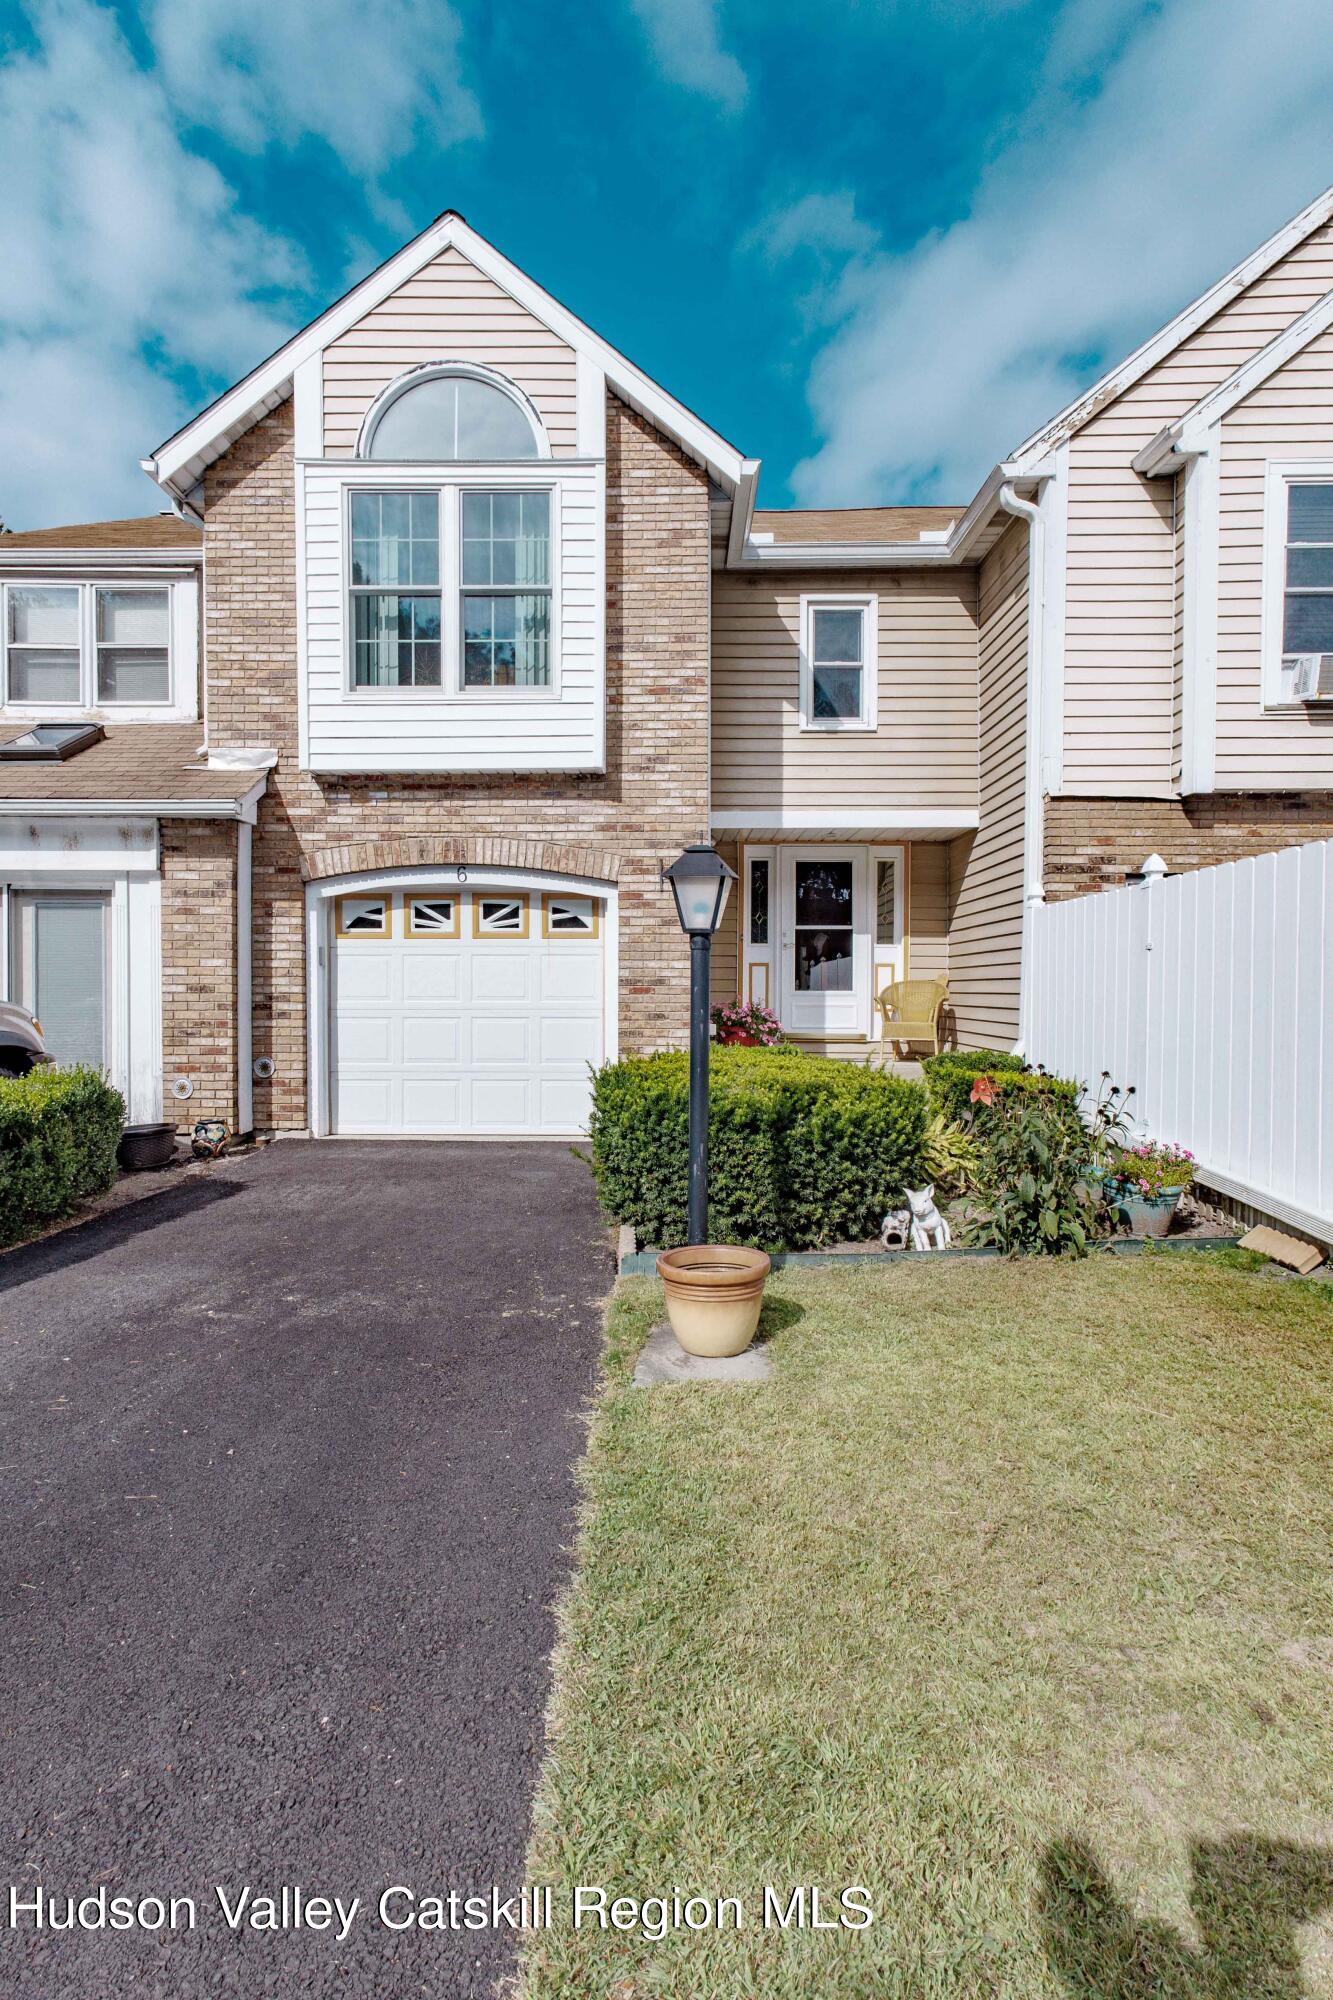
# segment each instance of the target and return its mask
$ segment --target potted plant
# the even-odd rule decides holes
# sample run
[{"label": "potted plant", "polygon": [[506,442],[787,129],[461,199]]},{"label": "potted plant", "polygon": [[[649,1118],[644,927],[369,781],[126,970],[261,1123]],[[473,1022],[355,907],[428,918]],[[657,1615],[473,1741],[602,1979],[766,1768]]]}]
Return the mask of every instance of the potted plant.
[{"label": "potted plant", "polygon": [[746,1247],[697,1244],[659,1253],[656,1269],[663,1281],[668,1319],[679,1345],[689,1354],[712,1359],[739,1355],[750,1345],[758,1326],[765,1282],[772,1265],[766,1253]]},{"label": "potted plant", "polygon": [[1156,1145],[1147,1141],[1136,1144],[1122,1144],[1109,1148],[1103,1158],[1103,1184],[1108,1202],[1125,1216],[1134,1235],[1164,1239],[1184,1193],[1193,1180],[1193,1156],[1188,1150],[1172,1145]]},{"label": "potted plant", "polygon": [[739,998],[731,1003],[714,1005],[711,1010],[711,1018],[717,1042],[722,1045],[773,1046],[783,1040],[783,1032],[776,1016],[768,1007],[756,1002],[742,1002]]}]

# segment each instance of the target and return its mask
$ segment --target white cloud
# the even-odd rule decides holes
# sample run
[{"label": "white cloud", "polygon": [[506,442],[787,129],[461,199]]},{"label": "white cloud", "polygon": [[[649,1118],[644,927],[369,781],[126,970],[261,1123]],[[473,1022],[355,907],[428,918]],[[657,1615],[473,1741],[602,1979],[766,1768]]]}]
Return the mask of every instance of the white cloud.
[{"label": "white cloud", "polygon": [[207,127],[255,151],[314,135],[328,141],[382,212],[386,204],[366,182],[425,135],[439,148],[480,131],[478,108],[458,78],[458,20],[444,0],[379,0],[372,15],[360,0],[322,0],[318,12],[275,0],[161,0],[146,20],[158,43],[142,63],[119,30],[113,10],[92,0],[28,0],[34,46],[10,52],[0,76],[0,515],[12,528],[146,511],[163,503],[137,462],[213,391],[277,346],[308,315],[311,275],[295,242],[246,215],[230,182],[192,143],[191,126]]},{"label": "white cloud", "polygon": [[[1090,355],[1115,360],[1267,236],[1329,181],[1333,155],[1333,45],[1325,0],[1180,0],[1165,9],[1121,13],[1099,0],[1081,25],[1075,0],[1021,137],[982,175],[968,216],[904,254],[853,255],[844,267],[835,301],[843,317],[810,371],[809,398],[823,444],[793,475],[797,496],[808,505],[935,493],[945,500],[966,500],[989,465],[1070,400],[1088,380]],[[1105,50],[1097,90],[1089,90],[1087,65]]]},{"label": "white cloud", "polygon": [[739,62],[720,46],[717,0],[632,0],[633,9],[643,26],[660,67],[669,80],[714,101],[727,110],[738,110],[748,95],[748,81]]},{"label": "white cloud", "polygon": [[259,152],[276,140],[290,145],[311,134],[325,141],[350,168],[372,174],[404,155],[423,136],[438,148],[481,135],[481,109],[460,75],[458,15],[442,0],[319,0],[318,8],[280,0],[155,0],[151,18],[153,37],[169,90],[186,112],[242,147]]},{"label": "white cloud", "polygon": [[82,0],[52,0],[34,16],[40,43],[30,52],[13,55],[0,76],[0,250],[0,513],[14,527],[152,509],[155,494],[136,464],[186,412],[181,393],[163,373],[161,342],[177,367],[211,374],[260,357],[291,329],[280,302],[304,277],[300,256],[287,241],[241,214],[229,185],[211,164],[185,150],[160,85],[136,64],[109,11]]}]

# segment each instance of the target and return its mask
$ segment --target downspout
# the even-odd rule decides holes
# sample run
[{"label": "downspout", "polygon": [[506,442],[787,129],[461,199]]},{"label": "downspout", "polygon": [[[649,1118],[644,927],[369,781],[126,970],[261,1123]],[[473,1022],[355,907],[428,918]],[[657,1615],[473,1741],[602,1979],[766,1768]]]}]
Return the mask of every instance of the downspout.
[{"label": "downspout", "polygon": [[237,1107],[237,1129],[239,1136],[252,1133],[254,1121],[253,1104],[252,935],[252,822],[243,816],[238,820],[236,908]]},{"label": "downspout", "polygon": [[1019,495],[1012,481],[1003,482],[997,495],[1001,510],[1029,524],[1026,671],[1023,847],[1023,905],[1020,974],[1018,1054],[1027,1052],[1031,1034],[1031,942],[1033,909],[1043,901],[1042,867],[1043,863],[1042,721],[1044,706],[1043,669],[1044,603],[1044,521],[1040,505]]}]

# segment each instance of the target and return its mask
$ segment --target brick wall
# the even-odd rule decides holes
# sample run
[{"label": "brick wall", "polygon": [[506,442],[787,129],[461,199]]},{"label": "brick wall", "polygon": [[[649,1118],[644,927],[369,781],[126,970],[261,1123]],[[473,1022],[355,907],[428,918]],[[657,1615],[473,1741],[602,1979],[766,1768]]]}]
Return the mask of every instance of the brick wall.
[{"label": "brick wall", "polygon": [[502,839],[549,849],[577,847],[603,863],[593,872],[618,881],[620,897],[621,1044],[625,1049],[684,1043],[688,1028],[688,958],[669,896],[658,887],[658,864],[706,831],[708,814],[709,532],[707,476],[638,415],[612,397],[607,401],[607,770],[587,775],[321,777],[298,771],[295,542],[291,405],[285,403],[247,433],[207,475],[205,489],[209,731],[214,745],[268,745],[281,753],[259,815],[254,846],[254,1054],[274,1058],[276,1077],[254,1090],[257,1128],[294,1129],[307,1124],[303,877],[325,872],[320,853],[345,844],[419,839],[448,844]]},{"label": "brick wall", "polygon": [[1333,836],[1333,795],[1326,793],[1280,794],[1216,794],[1179,801],[1057,797],[1046,802],[1043,883],[1047,899],[1052,901],[1120,885],[1153,851],[1160,854],[1171,872],[1186,871]]},{"label": "brick wall", "polygon": [[[164,1113],[188,1128],[200,1117],[221,1117],[235,1125],[237,1061],[235,997],[236,856],[237,830],[233,822],[169,820],[161,822]],[[170,1085],[178,1075],[191,1079],[195,1094],[179,1102],[170,1096]]]}]

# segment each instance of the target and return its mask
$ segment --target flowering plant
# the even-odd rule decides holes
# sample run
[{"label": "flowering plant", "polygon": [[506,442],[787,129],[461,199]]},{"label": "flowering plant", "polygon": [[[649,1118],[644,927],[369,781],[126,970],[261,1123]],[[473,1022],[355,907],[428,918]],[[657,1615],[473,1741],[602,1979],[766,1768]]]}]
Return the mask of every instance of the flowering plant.
[{"label": "flowering plant", "polygon": [[776,1016],[768,1007],[756,1002],[743,1003],[739,998],[735,1002],[711,1007],[711,1019],[718,1040],[747,1036],[764,1046],[771,1046],[783,1041],[783,1032]]},{"label": "flowering plant", "polygon": [[1104,1159],[1104,1171],[1108,1179],[1117,1183],[1125,1190],[1150,1198],[1188,1186],[1193,1178],[1194,1156],[1188,1150],[1172,1145],[1160,1145],[1144,1142],[1136,1145],[1118,1145],[1108,1149]]}]

